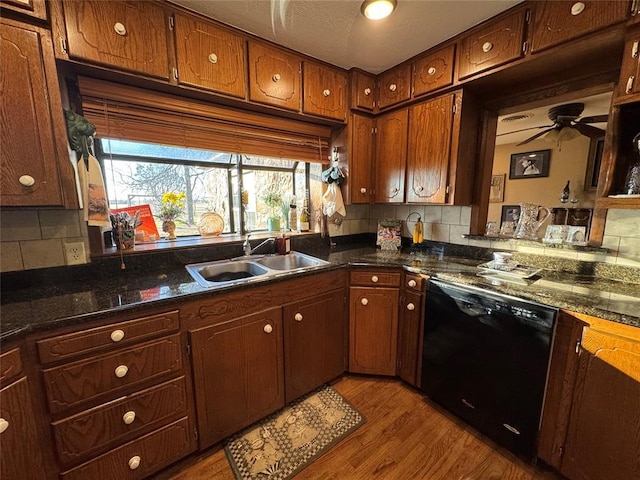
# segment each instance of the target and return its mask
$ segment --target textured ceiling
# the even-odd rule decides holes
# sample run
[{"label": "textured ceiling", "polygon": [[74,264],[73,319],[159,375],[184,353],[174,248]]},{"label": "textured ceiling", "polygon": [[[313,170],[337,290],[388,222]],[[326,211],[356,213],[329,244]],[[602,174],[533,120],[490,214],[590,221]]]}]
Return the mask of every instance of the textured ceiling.
[{"label": "textured ceiling", "polygon": [[237,28],[313,57],[347,69],[354,67],[376,74],[420,53],[517,4],[522,0],[399,0],[396,10],[387,18],[377,21],[367,20],[360,12],[361,0],[172,0],[173,2]]}]

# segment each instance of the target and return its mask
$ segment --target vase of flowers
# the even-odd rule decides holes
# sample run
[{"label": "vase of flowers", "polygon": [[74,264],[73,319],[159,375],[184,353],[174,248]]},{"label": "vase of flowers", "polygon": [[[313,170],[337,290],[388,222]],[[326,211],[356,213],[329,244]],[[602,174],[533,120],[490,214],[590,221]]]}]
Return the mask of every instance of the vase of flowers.
[{"label": "vase of flowers", "polygon": [[179,215],[183,213],[185,206],[185,201],[186,197],[185,193],[181,193],[177,194],[173,192],[166,192],[162,197],[160,213],[158,217],[162,222],[162,231],[168,234],[167,239],[172,240],[176,239],[175,232],[176,227],[175,220]]},{"label": "vase of flowers", "polygon": [[280,215],[276,214],[276,209],[280,208],[282,204],[282,198],[279,193],[274,191],[270,191],[263,196],[263,201],[270,211],[267,224],[269,231],[273,231],[277,232],[280,231]]}]

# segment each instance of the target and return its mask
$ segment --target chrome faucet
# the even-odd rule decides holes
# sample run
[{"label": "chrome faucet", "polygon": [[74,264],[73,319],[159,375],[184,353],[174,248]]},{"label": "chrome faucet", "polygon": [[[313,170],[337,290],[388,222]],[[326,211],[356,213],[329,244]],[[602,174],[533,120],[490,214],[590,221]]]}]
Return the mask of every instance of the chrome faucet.
[{"label": "chrome faucet", "polygon": [[243,246],[244,255],[249,256],[253,254],[262,247],[268,243],[272,243],[275,244],[275,238],[271,237],[266,239],[256,246],[257,247],[252,248],[249,241],[250,234],[247,233]]}]

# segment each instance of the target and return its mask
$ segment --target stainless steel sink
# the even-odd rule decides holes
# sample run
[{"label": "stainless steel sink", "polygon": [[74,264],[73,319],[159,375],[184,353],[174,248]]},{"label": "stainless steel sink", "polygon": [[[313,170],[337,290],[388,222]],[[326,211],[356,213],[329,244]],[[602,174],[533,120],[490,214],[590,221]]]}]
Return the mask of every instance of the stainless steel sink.
[{"label": "stainless steel sink", "polygon": [[317,268],[329,264],[329,262],[298,252],[291,252],[286,255],[262,255],[239,257],[233,259],[185,265],[185,267],[189,274],[203,287],[218,287],[236,285],[254,282],[274,276],[281,275],[291,272],[298,272]]}]

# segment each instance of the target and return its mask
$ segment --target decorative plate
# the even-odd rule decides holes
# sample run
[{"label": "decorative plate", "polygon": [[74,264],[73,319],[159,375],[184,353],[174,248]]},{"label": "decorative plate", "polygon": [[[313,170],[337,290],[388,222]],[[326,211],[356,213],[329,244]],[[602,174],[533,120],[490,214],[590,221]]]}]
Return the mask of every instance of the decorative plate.
[{"label": "decorative plate", "polygon": [[219,236],[222,232],[224,228],[224,220],[219,214],[215,213],[208,212],[201,215],[198,224],[198,230],[202,236]]},{"label": "decorative plate", "polygon": [[515,268],[507,271],[498,269],[495,268],[494,262],[489,262],[484,264],[479,265],[478,268],[490,272],[504,276],[507,276],[519,278],[529,278],[540,272],[543,269],[530,266],[516,264]]}]

